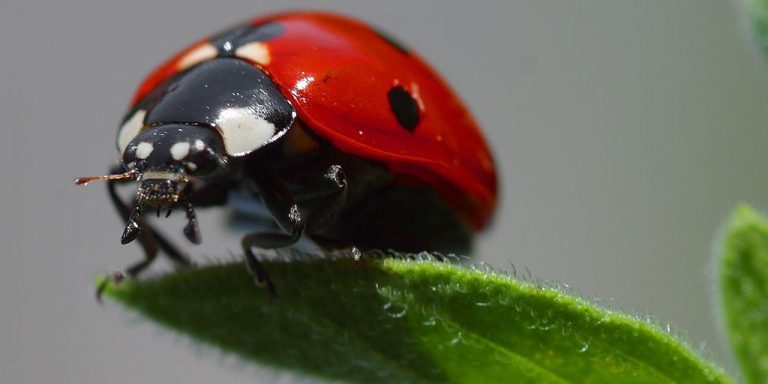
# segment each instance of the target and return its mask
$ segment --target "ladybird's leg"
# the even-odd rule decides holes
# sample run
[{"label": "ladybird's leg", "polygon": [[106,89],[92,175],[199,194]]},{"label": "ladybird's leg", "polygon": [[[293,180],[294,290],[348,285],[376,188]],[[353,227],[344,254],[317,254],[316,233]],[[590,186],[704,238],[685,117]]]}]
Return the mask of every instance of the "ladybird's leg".
[{"label": "ladybird's leg", "polygon": [[312,233],[320,231],[334,221],[339,215],[343,209],[347,201],[348,189],[348,181],[343,169],[340,165],[331,165],[323,175],[323,181],[332,186],[324,199],[311,214],[307,220],[307,232]]},{"label": "ladybird's leg", "polygon": [[257,285],[262,285],[266,286],[269,297],[276,297],[276,290],[273,282],[269,274],[263,265],[255,256],[250,248],[245,245],[245,237],[243,240],[246,262],[246,268],[249,273],[254,278]]},{"label": "ladybird's leg", "polygon": [[[144,251],[145,256],[144,260],[130,266],[126,270],[126,274],[130,277],[136,276],[149,266],[155,259],[158,252],[158,248],[164,252],[178,267],[188,267],[192,265],[191,261],[179,251],[150,225],[143,220],[139,219],[142,231],[138,236],[139,243]],[[122,200],[117,192],[116,188],[118,181],[110,180],[107,184],[110,198],[119,215],[123,218],[130,216],[132,212],[130,207]],[[123,171],[118,167],[112,169],[112,173],[120,173]]]},{"label": "ladybird's leg", "polygon": [[252,247],[256,247],[264,249],[272,249],[290,246],[300,239],[305,227],[305,222],[300,212],[299,207],[295,199],[279,179],[271,175],[261,175],[255,180],[259,195],[275,221],[286,233],[258,233],[247,235],[248,242]]},{"label": "ladybird's leg", "polygon": [[[228,175],[219,175],[218,177],[207,179],[193,179],[183,194],[187,197],[179,205],[184,209],[187,219],[187,224],[183,229],[183,233],[189,241],[195,244],[200,244],[202,240],[200,234],[197,217],[194,207],[209,207],[227,204],[228,195],[234,184]],[[169,210],[167,216],[172,212]]]},{"label": "ladybird's leg", "polygon": [[255,181],[264,204],[270,212],[277,224],[288,233],[255,233],[244,236],[241,242],[245,255],[247,269],[254,277],[257,283],[266,285],[269,295],[275,297],[274,285],[264,266],[259,262],[252,250],[255,247],[263,249],[272,249],[290,246],[300,239],[305,227],[298,205],[293,197],[280,180],[270,175],[260,175]]}]

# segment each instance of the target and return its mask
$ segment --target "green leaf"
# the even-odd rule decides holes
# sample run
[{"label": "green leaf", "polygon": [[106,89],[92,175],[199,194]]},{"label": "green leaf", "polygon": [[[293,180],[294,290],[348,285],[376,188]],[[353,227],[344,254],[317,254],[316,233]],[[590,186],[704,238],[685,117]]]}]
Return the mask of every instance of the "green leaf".
[{"label": "green leaf", "polygon": [[762,52],[768,59],[768,0],[738,0],[741,2],[742,6],[752,28],[752,36],[755,42]]},{"label": "green leaf", "polygon": [[722,250],[723,255],[720,274],[721,291],[726,330],[733,350],[748,382],[753,383],[768,383],[768,221],[745,204],[736,209],[730,220]]},{"label": "green leaf", "polygon": [[633,317],[598,308],[590,302],[564,294],[558,289],[522,282],[500,274],[436,261],[364,258],[359,262],[337,257],[264,262],[278,288],[279,301],[270,301],[239,263],[174,273],[160,278],[107,287],[106,295],[165,325],[247,359],[329,379],[354,382],[561,383],[709,383],[730,382],[719,369],[699,359],[689,348],[660,330]]}]

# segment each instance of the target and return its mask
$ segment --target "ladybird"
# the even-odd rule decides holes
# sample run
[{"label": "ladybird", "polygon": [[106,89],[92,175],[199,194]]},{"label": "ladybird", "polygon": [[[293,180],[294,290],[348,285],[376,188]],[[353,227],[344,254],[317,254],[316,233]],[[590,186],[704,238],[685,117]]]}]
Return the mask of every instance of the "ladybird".
[{"label": "ladybird", "polygon": [[[433,251],[461,253],[469,251],[473,233],[488,225],[496,204],[497,180],[491,152],[472,116],[454,92],[424,61],[403,45],[364,23],[344,16],[316,12],[291,12],[260,17],[192,44],[150,73],[137,89],[116,137],[119,162],[106,176],[76,178],[77,185],[106,179],[111,200],[119,213],[128,218],[120,240],[124,245],[138,239],[146,257],[119,275],[134,278],[154,260],[160,249],[180,266],[191,262],[143,218],[146,210],[184,210],[188,221],[182,232],[193,244],[201,241],[194,207],[222,206],[231,202],[233,193],[246,194],[248,203],[263,205],[279,228],[273,233],[246,234],[241,243],[249,272],[273,294],[275,288],[268,274],[253,252],[254,248],[273,249],[290,246],[305,235],[324,248],[392,249],[407,252]],[[118,184],[135,181],[139,187],[130,205],[116,192]]]}]

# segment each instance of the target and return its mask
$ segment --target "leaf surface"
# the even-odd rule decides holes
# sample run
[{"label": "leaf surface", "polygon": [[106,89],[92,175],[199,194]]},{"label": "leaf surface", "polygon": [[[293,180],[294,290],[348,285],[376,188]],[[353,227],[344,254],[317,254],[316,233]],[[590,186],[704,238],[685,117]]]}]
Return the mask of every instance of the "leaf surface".
[{"label": "leaf surface", "polygon": [[688,347],[655,327],[626,315],[602,309],[589,302],[566,294],[557,289],[523,282],[498,273],[463,267],[444,262],[395,259],[364,259],[360,262],[326,258],[264,262],[278,289],[279,300],[271,302],[239,263],[178,272],[159,278],[125,283],[107,288],[106,295],[158,322],[199,340],[256,362],[324,378],[351,382],[562,383],[716,383],[729,381],[719,369],[698,358]]}]

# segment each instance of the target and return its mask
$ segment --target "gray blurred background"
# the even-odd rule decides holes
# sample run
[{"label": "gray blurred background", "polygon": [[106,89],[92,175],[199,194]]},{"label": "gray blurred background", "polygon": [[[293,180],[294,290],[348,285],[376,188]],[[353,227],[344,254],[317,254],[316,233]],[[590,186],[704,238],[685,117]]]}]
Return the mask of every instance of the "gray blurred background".
[{"label": "gray blurred background", "polygon": [[[253,368],[160,329],[111,304],[99,305],[92,299],[94,277],[140,258],[139,247],[118,244],[123,222],[112,211],[102,184],[77,189],[71,182],[72,177],[102,173],[115,159],[114,138],[117,124],[136,85],[151,68],[191,41],[250,16],[281,9],[310,8],[337,10],[374,23],[417,50],[453,84],[480,121],[494,147],[503,184],[502,202],[494,227],[478,240],[479,258],[503,269],[511,262],[538,277],[566,283],[590,297],[613,299],[617,306],[670,323],[689,341],[722,362],[728,360],[718,335],[711,296],[712,240],[730,209],[741,200],[768,207],[768,127],[768,77],[759,58],[750,49],[733,3],[721,0],[571,1],[414,1],[84,1],[26,2],[3,0],[0,6],[0,177],[0,382],[13,383],[251,382],[296,379],[265,368]],[[224,256],[237,249],[237,238],[223,230],[218,215],[207,215],[201,227],[205,242],[193,255]],[[163,227],[177,233],[183,224],[178,217]]]}]

